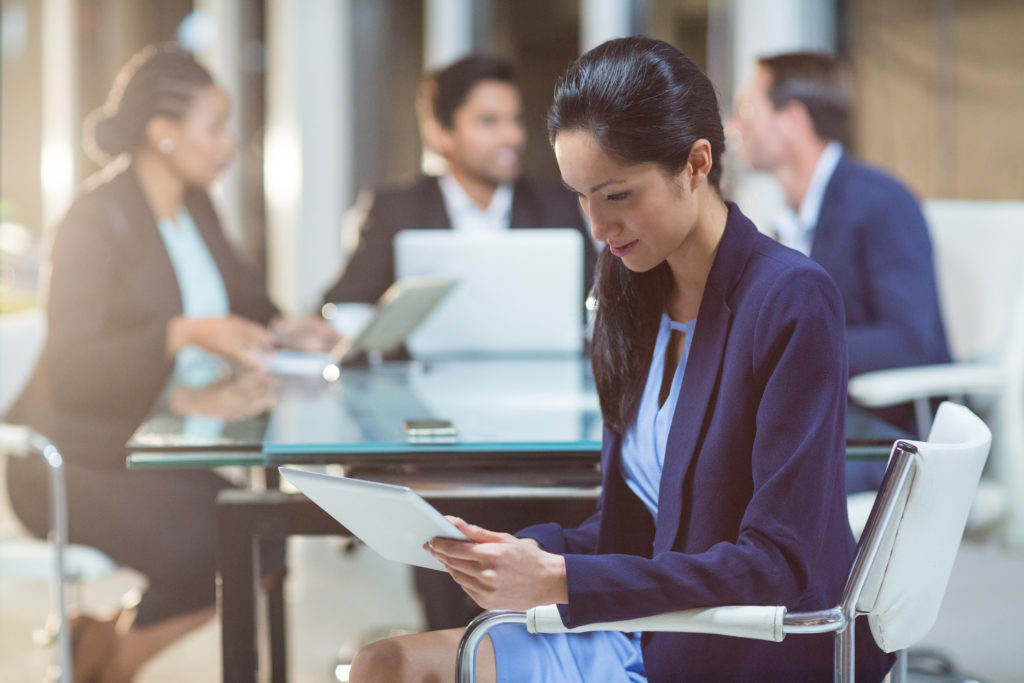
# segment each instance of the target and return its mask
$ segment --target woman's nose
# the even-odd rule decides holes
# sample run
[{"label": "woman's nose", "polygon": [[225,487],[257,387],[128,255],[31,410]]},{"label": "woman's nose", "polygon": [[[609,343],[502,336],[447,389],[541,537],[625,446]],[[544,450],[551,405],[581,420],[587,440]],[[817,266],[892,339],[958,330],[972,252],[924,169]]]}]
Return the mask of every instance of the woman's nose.
[{"label": "woman's nose", "polygon": [[608,215],[604,211],[584,210],[590,222],[591,233],[594,239],[600,242],[606,242],[615,233],[614,223]]}]

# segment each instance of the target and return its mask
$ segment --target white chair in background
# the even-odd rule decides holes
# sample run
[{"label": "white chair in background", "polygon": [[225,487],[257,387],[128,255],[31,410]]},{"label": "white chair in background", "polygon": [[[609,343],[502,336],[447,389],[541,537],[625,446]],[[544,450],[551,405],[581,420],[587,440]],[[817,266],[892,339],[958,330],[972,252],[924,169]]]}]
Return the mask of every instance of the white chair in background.
[{"label": "white chair in background", "polygon": [[[61,681],[71,683],[73,675],[70,635],[68,624],[67,588],[72,583],[107,575],[115,569],[114,563],[104,554],[93,548],[67,544],[67,506],[63,458],[57,448],[43,437],[22,426],[0,424],[0,468],[4,467],[3,458],[8,456],[41,457],[47,463],[49,473],[52,529],[51,540],[45,541],[6,531],[19,528],[15,522],[0,525],[0,578],[16,580],[52,580],[52,613],[46,628],[55,632],[58,646]],[[0,316],[0,416],[5,411],[27,379],[41,350],[45,336],[45,316],[39,309]],[[0,490],[0,516],[11,516],[5,490]]]},{"label": "white chair in background", "polygon": [[953,363],[869,372],[850,379],[849,392],[852,401],[873,408],[914,401],[920,434],[926,433],[930,418],[930,400],[941,396],[968,401],[984,416],[993,433],[991,470],[981,483],[968,525],[970,529],[998,526],[1004,540],[1012,547],[1024,547],[1024,267],[1020,266],[1024,248],[1024,201],[1001,201],[930,200],[923,203],[933,243],[938,289]]},{"label": "white chair in background", "polygon": [[[838,607],[807,613],[788,613],[784,606],[734,606],[701,608],[612,623],[591,624],[572,629],[565,628],[555,604],[525,611],[490,611],[471,622],[460,643],[457,682],[474,681],[476,648],[489,629],[503,623],[524,624],[531,633],[581,632],[598,630],[692,632],[758,639],[779,642],[789,635],[832,632],[835,637],[834,680],[841,683],[854,682],[854,619],[866,614],[875,641],[885,652],[897,652],[915,644],[929,632],[935,622],[959,546],[975,491],[989,451],[992,436],[986,425],[967,408],[947,402],[940,406],[928,442],[898,441],[894,446],[885,477],[866,526]],[[905,680],[905,671],[898,662],[892,678],[895,682]]]}]

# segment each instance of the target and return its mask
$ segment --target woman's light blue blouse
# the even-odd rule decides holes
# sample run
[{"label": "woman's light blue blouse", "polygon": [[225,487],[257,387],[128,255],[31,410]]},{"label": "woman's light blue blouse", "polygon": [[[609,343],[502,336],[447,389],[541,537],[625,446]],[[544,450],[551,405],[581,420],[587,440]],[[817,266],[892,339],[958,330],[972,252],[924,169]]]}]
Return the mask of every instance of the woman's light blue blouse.
[{"label": "woman's light blue blouse", "polygon": [[[190,318],[223,317],[230,312],[229,300],[223,280],[214,260],[188,211],[182,206],[174,220],[165,217],[158,220],[158,227],[177,279],[181,295],[183,315]],[[190,345],[181,349],[175,360],[175,378],[193,388],[205,385],[221,377],[228,369],[227,363],[222,359],[196,346]]]},{"label": "woman's light blue blouse", "polygon": [[[684,323],[673,321],[664,312],[661,319],[649,372],[635,421],[625,434],[622,446],[622,463],[625,482],[650,511],[652,517],[657,518],[659,488],[665,456],[666,445],[687,363],[693,334],[697,320],[693,319]],[[668,395],[660,408],[658,403],[664,376],[666,352],[672,330],[682,332],[684,345],[681,358],[675,370]]]}]

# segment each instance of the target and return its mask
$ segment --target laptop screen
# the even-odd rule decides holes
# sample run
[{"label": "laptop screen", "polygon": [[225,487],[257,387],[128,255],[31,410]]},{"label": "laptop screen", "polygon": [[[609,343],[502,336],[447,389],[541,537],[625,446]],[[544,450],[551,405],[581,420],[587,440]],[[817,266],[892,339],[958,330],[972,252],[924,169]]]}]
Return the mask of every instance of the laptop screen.
[{"label": "laptop screen", "polygon": [[458,280],[457,285],[431,315],[407,340],[407,346],[414,355],[494,353],[577,353],[582,351],[584,331],[583,320],[583,247],[581,233],[569,228],[517,229],[495,233],[466,233],[447,230],[406,230],[397,234],[394,243],[396,277],[401,278],[416,276],[444,277]]}]

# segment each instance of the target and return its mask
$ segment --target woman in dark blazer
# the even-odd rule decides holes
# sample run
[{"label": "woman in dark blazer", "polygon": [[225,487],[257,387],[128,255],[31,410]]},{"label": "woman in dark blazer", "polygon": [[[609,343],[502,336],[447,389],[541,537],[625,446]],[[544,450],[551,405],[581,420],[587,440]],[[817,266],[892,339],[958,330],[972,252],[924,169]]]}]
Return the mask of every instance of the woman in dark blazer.
[{"label": "woman in dark blazer", "polygon": [[[159,649],[214,615],[216,554],[215,497],[229,482],[211,471],[127,472],[124,444],[145,417],[173,373],[194,376],[197,369],[210,380],[237,367],[257,368],[282,336],[307,348],[321,348],[333,339],[328,327],[312,319],[281,319],[257,275],[232,252],[206,190],[230,161],[235,143],[227,127],[229,99],[192,56],[171,43],[143,49],[119,74],[106,105],[92,118],[93,140],[99,151],[118,158],[87,184],[56,229],[49,254],[47,299],[48,335],[42,355],[27,387],[4,419],[30,425],[53,440],[66,456],[71,541],[93,546],[146,575],[148,587],[136,607],[108,619],[74,618],[75,681],[125,681]],[[45,472],[37,461],[9,459],[8,480],[13,508],[31,532],[44,536],[49,527]],[[279,558],[268,558],[268,566],[283,567]]]},{"label": "woman in dark blazer", "polygon": [[[557,85],[548,128],[564,181],[576,192],[596,239],[606,243],[597,272],[598,310],[591,351],[605,426],[602,461],[603,490],[596,514],[575,530],[552,524],[528,528],[513,537],[456,521],[474,544],[434,538],[429,547],[472,598],[485,608],[521,609],[555,603],[568,627],[706,606],[772,604],[803,611],[837,605],[854,553],[844,497],[844,423],[847,376],[842,304],[837,289],[819,265],[761,235],[735,205],[723,201],[718,190],[724,138],[713,85],[687,57],[663,42],[637,37],[607,42],[580,58]],[[478,653],[479,680],[612,681],[831,681],[833,637],[826,635],[770,643],[718,636],[672,633],[531,635],[512,625],[494,628]],[[440,680],[453,673],[459,629],[399,638],[369,646],[355,659],[351,680]],[[858,647],[858,680],[880,681],[889,662],[867,636]]]}]

